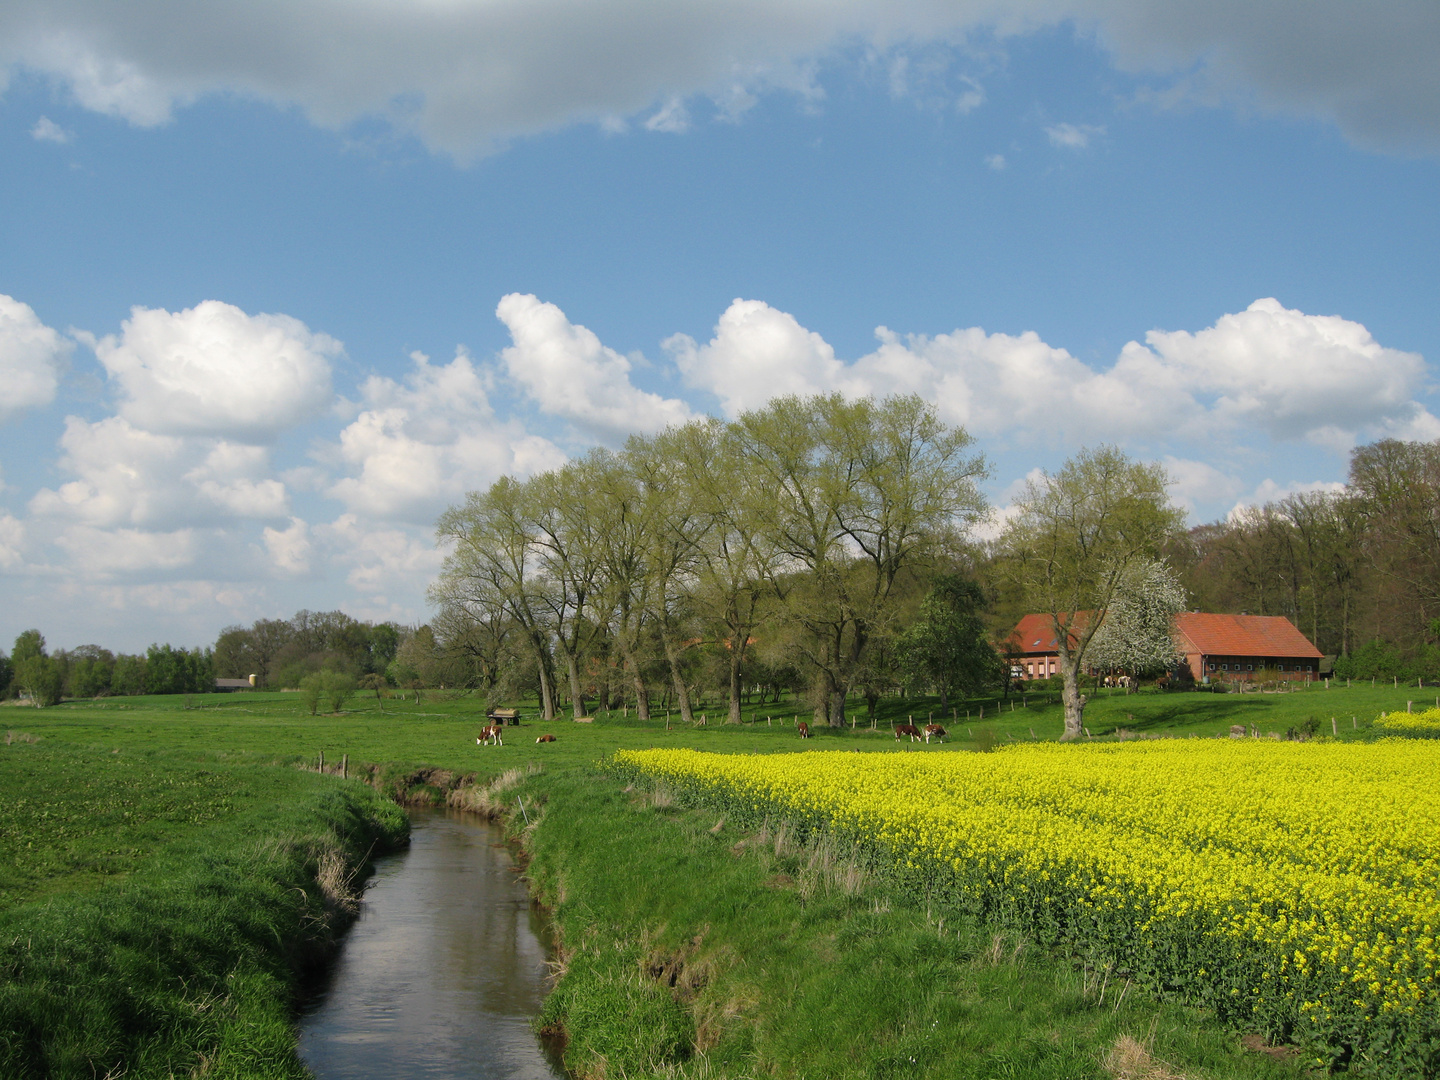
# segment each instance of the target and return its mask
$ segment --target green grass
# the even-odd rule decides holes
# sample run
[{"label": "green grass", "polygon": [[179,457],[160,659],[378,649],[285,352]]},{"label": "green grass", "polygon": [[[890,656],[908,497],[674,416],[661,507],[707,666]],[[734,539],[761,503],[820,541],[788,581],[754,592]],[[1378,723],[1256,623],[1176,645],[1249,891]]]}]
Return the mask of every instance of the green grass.
[{"label": "green grass", "polygon": [[[1200,1013],[1129,986],[1121,1003],[1103,977],[951,911],[916,909],[874,880],[847,883],[816,854],[771,836],[746,837],[703,813],[677,810],[610,777],[602,764],[619,747],[686,746],[737,754],[848,749],[890,753],[949,753],[1061,734],[1062,709],[1045,695],[958,704],[955,722],[931,699],[883,702],[875,732],[862,723],[800,741],[792,723],[810,714],[791,701],[748,708],[744,725],[723,724],[724,707],[703,704],[704,728],[602,714],[586,726],[563,720],[507,728],[504,748],[474,745],[484,709],[477,696],[424,694],[419,702],[357,697],[342,715],[310,717],[294,694],[258,693],[70,702],[54,709],[0,709],[0,727],[38,739],[0,745],[0,965],[0,1075],[179,1075],[298,1076],[292,1013],[299,974],[325,952],[346,910],[317,887],[324,851],[339,851],[352,863],[399,827],[368,788],[293,767],[349,755],[353,774],[440,798],[464,783],[520,768],[490,805],[509,807],[536,888],[553,908],[568,971],[546,1005],[545,1020],[566,1030],[570,1064],[584,1075],[1095,1077],[1120,1036],[1133,1036],[1184,1077],[1295,1076],[1299,1067],[1240,1050],[1239,1035]],[[1367,738],[1366,722],[1427,692],[1370,686],[1280,694],[1096,693],[1085,714],[1092,735],[1215,736],[1238,724],[1278,733],[1335,715],[1342,738]],[[955,739],[945,747],[895,743],[888,724],[935,713]],[[529,830],[512,815],[517,793],[542,820]]]},{"label": "green grass", "polygon": [[532,880],[552,909],[567,950],[565,976],[547,1003],[544,1020],[571,1032],[566,1064],[585,1076],[990,1077],[1062,1078],[1099,1076],[1103,1058],[1123,1034],[1149,1044],[1153,1055],[1192,1077],[1295,1077],[1299,1070],[1241,1050],[1238,1039],[1198,1013],[1028,947],[1022,938],[950,911],[908,903],[831,851],[793,845],[782,832],[742,835],[705,811],[682,811],[647,790],[622,790],[623,779],[573,776],[536,778],[527,785],[529,797],[543,805],[544,822],[526,834]]},{"label": "green grass", "polygon": [[0,837],[4,895],[0,919],[0,1074],[8,1078],[205,1075],[243,1077],[300,1077],[307,1074],[295,1054],[293,1011],[303,980],[323,961],[354,911],[354,887],[371,852],[403,839],[407,824],[398,809],[364,787],[286,767],[189,760],[159,752],[98,753],[48,739],[0,747],[0,790],[7,811]]}]

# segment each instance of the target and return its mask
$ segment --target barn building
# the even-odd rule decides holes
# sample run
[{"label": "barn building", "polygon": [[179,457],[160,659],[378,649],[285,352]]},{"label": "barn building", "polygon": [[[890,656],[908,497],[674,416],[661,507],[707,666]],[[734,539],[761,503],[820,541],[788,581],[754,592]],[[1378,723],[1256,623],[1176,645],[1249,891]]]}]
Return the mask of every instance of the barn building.
[{"label": "barn building", "polygon": [[1287,681],[1310,681],[1318,678],[1324,655],[1289,619],[1281,616],[1233,615],[1187,612],[1176,616],[1177,636],[1189,670],[1197,681],[1254,681],[1263,670],[1267,676]]},{"label": "barn building", "polygon": [[[1176,636],[1187,667],[1196,681],[1254,681],[1264,671],[1267,677],[1291,681],[1310,681],[1319,677],[1324,656],[1287,617],[1183,612],[1176,617]],[[1003,645],[1015,678],[1038,679],[1059,675],[1059,650],[1049,614],[1028,614],[1020,620]],[[1085,626],[1091,613],[1079,612],[1076,626]]]}]

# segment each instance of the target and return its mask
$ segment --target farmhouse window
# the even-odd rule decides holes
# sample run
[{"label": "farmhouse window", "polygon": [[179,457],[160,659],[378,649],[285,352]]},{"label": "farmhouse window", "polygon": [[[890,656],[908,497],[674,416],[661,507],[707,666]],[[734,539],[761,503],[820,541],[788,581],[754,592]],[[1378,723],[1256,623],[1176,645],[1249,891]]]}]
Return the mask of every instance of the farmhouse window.
[{"label": "farmhouse window", "polygon": [[1217,669],[1217,665],[1212,662],[1208,664],[1208,670],[1213,672]]},{"label": "farmhouse window", "polygon": [[1254,665],[1252,664],[1246,664],[1246,671],[1254,671]]},{"label": "farmhouse window", "polygon": [[1282,672],[1286,670],[1284,663],[1277,665],[1277,671]]}]

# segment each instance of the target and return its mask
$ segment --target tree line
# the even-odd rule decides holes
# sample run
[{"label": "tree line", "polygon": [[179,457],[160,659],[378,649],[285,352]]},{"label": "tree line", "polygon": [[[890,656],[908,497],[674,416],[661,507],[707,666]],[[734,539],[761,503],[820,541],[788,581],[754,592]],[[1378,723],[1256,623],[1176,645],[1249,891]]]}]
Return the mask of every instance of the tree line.
[{"label": "tree line", "polygon": [[261,619],[248,626],[224,627],[213,646],[188,648],[153,643],[141,654],[116,653],[95,644],[50,651],[40,630],[27,630],[18,637],[8,658],[0,651],[0,695],[21,696],[44,706],[64,699],[146,694],[212,693],[217,678],[247,679],[254,674],[257,688],[296,688],[309,676],[325,671],[345,676],[354,685],[370,679],[372,685],[437,685],[453,673],[463,685],[465,675],[447,658],[428,627],[408,628],[389,622],[374,624],[357,620],[341,611],[317,612],[302,610],[289,619]]},{"label": "tree line", "polygon": [[42,632],[32,629],[18,635],[9,658],[0,653],[0,696],[24,696],[37,705],[54,705],[64,698],[91,698],[109,695],[202,693],[214,690],[213,652],[208,648],[185,649],[153,643],[144,654],[116,654],[97,645],[83,645],[71,650],[48,651]]},{"label": "tree line", "polygon": [[835,395],[778,399],[729,423],[703,418],[649,437],[633,436],[618,453],[602,449],[526,481],[504,478],[442,515],[436,532],[448,555],[431,592],[439,640],[468,656],[477,678],[498,699],[533,691],[548,718],[568,702],[577,715],[599,708],[633,707],[643,720],[658,705],[693,720],[697,693],[714,688],[734,722],[747,698],[803,689],[819,722],[840,723],[848,696],[859,695],[873,708],[880,695],[910,678],[956,693],[1004,679],[979,614],[986,601],[967,571],[975,555],[966,530],[987,512],[978,485],[987,468],[963,429],[947,427],[920,397],[849,401]]},{"label": "tree line", "polygon": [[1440,443],[1385,440],[1353,450],[1344,490],[1299,493],[1234,514],[1229,519],[1178,533],[1165,549],[1195,607],[1209,611],[1288,616],[1324,653],[1337,655],[1336,675],[1358,678],[1440,679]]},{"label": "tree line", "polygon": [[[226,627],[209,649],[152,645],[144,655],[118,655],[93,645],[48,653],[38,630],[21,634],[9,659],[0,654],[0,691],[45,700],[130,693],[200,693],[221,678],[255,678],[259,688],[297,687],[320,672],[337,673],[363,687],[473,687],[495,702],[533,695],[545,715],[624,707],[647,719],[657,707],[691,720],[713,700],[735,721],[746,704],[801,696],[820,722],[839,723],[855,698],[873,715],[880,696],[909,690],[956,698],[1010,686],[1003,640],[1023,613],[1049,613],[1063,647],[1059,679],[1068,729],[1081,727],[1079,676],[1091,666],[1163,671],[1175,654],[1163,628],[1179,608],[1289,616],[1350,677],[1440,678],[1440,444],[1387,440],[1354,450],[1344,490],[1297,494],[1187,531],[1160,466],[1131,460],[1113,446],[1089,449],[1026,485],[998,539],[980,542],[971,529],[988,511],[978,486],[988,467],[964,429],[943,424],[919,397],[851,401],[834,396],[778,399],[729,423],[705,418],[581,458],[527,480],[504,478],[442,514],[436,528],[446,561],[429,594],[436,613],[427,626],[363,622],[336,610]],[[1075,621],[1080,611],[1108,611],[1104,623]]]}]

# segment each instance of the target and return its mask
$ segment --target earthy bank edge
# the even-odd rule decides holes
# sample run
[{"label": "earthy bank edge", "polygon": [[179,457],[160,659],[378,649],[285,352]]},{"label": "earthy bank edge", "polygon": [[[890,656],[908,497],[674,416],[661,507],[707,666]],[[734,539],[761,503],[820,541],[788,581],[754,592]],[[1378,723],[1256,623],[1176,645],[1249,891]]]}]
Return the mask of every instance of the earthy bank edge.
[{"label": "earthy bank edge", "polygon": [[1048,954],[961,911],[918,905],[829,845],[798,843],[783,824],[736,831],[710,811],[681,808],[666,788],[630,781],[602,766],[545,769],[532,762],[485,779],[445,769],[375,770],[375,778],[392,796],[413,804],[446,805],[476,811],[502,822],[517,846],[532,893],[551,915],[559,945],[555,984],[537,1023],[564,1040],[566,1066],[577,1077],[1067,1077],[1296,1077],[1302,1063],[1244,1050],[1239,1037],[1200,1011],[1107,984],[1102,973]]},{"label": "earthy bank edge", "polygon": [[173,1077],[303,1078],[310,1075],[297,1056],[293,1013],[306,979],[324,963],[357,910],[360,889],[373,855],[404,843],[409,824],[401,808],[368,787],[269,765],[229,770],[268,795],[281,794],[164,845],[124,880],[13,907],[0,914],[0,1075],[11,1078]]}]

